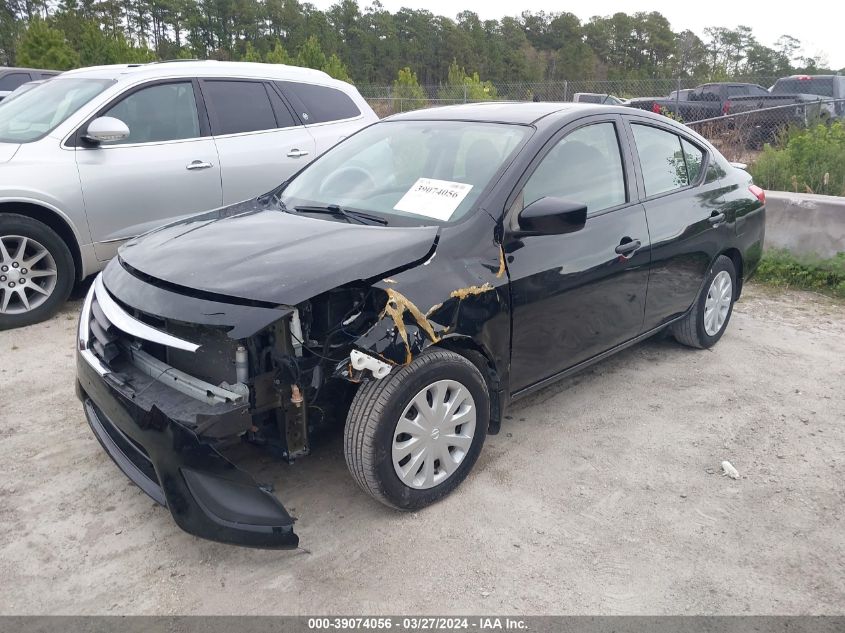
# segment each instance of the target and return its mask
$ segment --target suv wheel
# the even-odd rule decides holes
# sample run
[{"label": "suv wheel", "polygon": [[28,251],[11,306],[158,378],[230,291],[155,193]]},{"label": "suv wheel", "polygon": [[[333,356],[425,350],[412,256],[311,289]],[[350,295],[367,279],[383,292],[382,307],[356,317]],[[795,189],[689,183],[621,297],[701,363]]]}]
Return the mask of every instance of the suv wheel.
[{"label": "suv wheel", "polygon": [[69,296],[73,285],[75,271],[71,254],[66,244],[54,231],[39,221],[16,214],[1,214],[0,219],[0,330],[36,323],[46,319],[53,315]]},{"label": "suv wheel", "polygon": [[430,350],[383,379],[362,384],[352,402],[345,430],[345,451],[347,464],[354,478],[363,490],[384,504],[403,510],[413,510],[427,506],[448,494],[463,481],[473,466],[481,450],[489,426],[490,405],[486,382],[477,367],[465,357],[447,350]]}]

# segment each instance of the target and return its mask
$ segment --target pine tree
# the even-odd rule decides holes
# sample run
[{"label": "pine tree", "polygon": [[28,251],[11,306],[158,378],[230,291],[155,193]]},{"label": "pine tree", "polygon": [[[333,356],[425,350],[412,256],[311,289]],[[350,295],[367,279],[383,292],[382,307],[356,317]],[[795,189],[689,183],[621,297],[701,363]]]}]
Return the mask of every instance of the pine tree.
[{"label": "pine tree", "polygon": [[49,27],[45,21],[39,18],[34,18],[20,40],[17,49],[17,63],[23,66],[48,69],[67,70],[78,66],[80,61],[77,54],[68,44],[62,32]]},{"label": "pine tree", "polygon": [[336,54],[332,54],[323,66],[322,70],[334,78],[342,81],[351,82],[346,66]]},{"label": "pine tree", "polygon": [[272,49],[267,54],[265,58],[266,63],[277,64],[292,64],[291,59],[281,41],[277,39],[274,44]]},{"label": "pine tree", "polygon": [[311,35],[299,49],[297,55],[295,65],[317,69],[321,69],[326,65],[327,61],[326,57],[316,36]]},{"label": "pine tree", "polygon": [[246,42],[245,53],[243,57],[243,61],[250,62],[257,62],[259,63],[263,61],[261,55],[255,48],[251,42]]}]

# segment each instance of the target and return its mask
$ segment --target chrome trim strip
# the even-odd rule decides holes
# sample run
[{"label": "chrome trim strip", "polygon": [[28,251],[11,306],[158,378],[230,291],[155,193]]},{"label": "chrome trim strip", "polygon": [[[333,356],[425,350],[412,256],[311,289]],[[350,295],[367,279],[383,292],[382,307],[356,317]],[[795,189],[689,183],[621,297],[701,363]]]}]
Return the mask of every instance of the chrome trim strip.
[{"label": "chrome trim strip", "polygon": [[78,332],[78,349],[81,357],[102,377],[111,372],[110,369],[102,363],[100,359],[89,349],[91,309],[95,292],[95,287],[93,283],[90,289],[86,296],[80,316]]},{"label": "chrome trim strip", "polygon": [[80,349],[80,354],[85,361],[102,377],[111,372],[90,349]]},{"label": "chrome trim strip", "polygon": [[90,338],[90,330],[91,308],[95,292],[93,283],[85,298],[80,317],[78,329],[78,350],[87,350]]},{"label": "chrome trim strip", "polygon": [[191,352],[196,352],[200,345],[178,338],[148,325],[136,319],[128,314],[114,301],[105,288],[100,273],[95,280],[93,286],[99,306],[112,324],[119,329],[129,334],[139,338],[171,347]]},{"label": "chrome trim strip", "polygon": [[141,350],[134,347],[120,346],[124,351],[129,354],[132,364],[146,375],[155,380],[171,388],[197,400],[210,404],[225,403],[238,403],[244,399],[243,395],[228,390],[203,381],[162,362]]}]

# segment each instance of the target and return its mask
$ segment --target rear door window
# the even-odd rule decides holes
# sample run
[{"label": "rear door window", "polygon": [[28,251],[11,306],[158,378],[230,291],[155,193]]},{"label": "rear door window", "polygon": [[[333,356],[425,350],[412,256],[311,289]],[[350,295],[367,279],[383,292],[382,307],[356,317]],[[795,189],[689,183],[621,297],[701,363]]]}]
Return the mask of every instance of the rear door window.
[{"label": "rear door window", "polygon": [[320,85],[297,82],[281,81],[276,83],[288,97],[297,109],[299,115],[304,123],[309,124],[320,123],[353,118],[359,116],[361,113],[354,101],[346,94],[340,90]]},{"label": "rear door window", "polygon": [[212,134],[217,136],[222,135],[276,129],[278,125],[268,93],[262,81],[204,80],[202,86],[212,128]]},{"label": "rear door window", "polygon": [[646,193],[649,197],[675,189],[686,187],[690,182],[686,161],[681,143],[681,138],[676,134],[650,126],[639,124],[632,124],[633,131],[642,172]]}]

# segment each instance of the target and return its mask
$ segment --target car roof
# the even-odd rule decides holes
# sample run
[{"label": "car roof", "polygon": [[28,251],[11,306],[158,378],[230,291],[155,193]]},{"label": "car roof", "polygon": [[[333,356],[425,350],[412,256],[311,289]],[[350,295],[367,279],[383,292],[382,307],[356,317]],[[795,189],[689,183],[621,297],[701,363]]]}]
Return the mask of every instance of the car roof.
[{"label": "car roof", "polygon": [[531,125],[551,115],[570,112],[584,113],[589,110],[606,113],[609,106],[602,106],[597,109],[597,104],[562,102],[514,102],[490,101],[484,102],[438,107],[411,111],[391,116],[388,120],[428,120],[493,122]]},{"label": "car roof", "polygon": [[622,106],[590,103],[556,102],[481,102],[477,103],[447,106],[416,110],[390,116],[384,120],[464,121],[506,123],[526,125],[547,124],[562,124],[568,119],[573,119],[593,114],[604,114],[611,113],[644,115],[665,121],[665,117],[658,117],[652,113]]},{"label": "car roof", "polygon": [[119,80],[124,79],[151,79],[178,76],[193,76],[197,77],[210,76],[253,77],[270,79],[311,81],[322,84],[344,83],[332,78],[325,72],[308,68],[278,64],[269,64],[245,62],[227,62],[212,60],[176,60],[141,64],[130,64],[97,66],[68,71],[62,74],[66,77],[78,77]]},{"label": "car roof", "polygon": [[47,69],[43,69],[24,67],[0,67],[0,74],[6,74],[14,72],[30,72],[47,73],[57,75],[62,73],[62,71],[56,70]]}]

